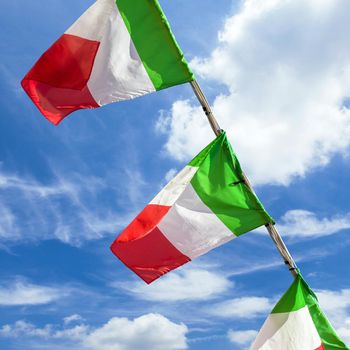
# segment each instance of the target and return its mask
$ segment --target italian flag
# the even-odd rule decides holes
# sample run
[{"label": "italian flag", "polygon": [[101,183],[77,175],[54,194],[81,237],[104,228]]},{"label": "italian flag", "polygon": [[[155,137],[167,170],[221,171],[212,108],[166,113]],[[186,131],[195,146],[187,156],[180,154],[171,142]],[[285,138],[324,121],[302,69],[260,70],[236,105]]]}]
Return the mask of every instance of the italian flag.
[{"label": "italian flag", "polygon": [[334,350],[349,349],[340,339],[319,306],[316,296],[302,277],[299,274],[289,289],[275,307],[265,322],[250,350]]},{"label": "italian flag", "polygon": [[168,184],[159,193],[129,225],[114,242],[111,247],[112,252],[127,266],[146,282],[150,283],[164,274],[249,231],[273,221],[266,212],[254,193],[247,186],[244,182],[241,167],[227,139],[226,134],[222,133],[202,151]]},{"label": "italian flag", "polygon": [[149,93],[193,80],[193,76],[172,34],[168,23],[157,0],[98,0],[43,54],[24,78],[21,83],[26,92],[45,117],[53,123],[57,125],[69,114],[79,109],[99,107],[103,105],[118,101],[126,100]]}]

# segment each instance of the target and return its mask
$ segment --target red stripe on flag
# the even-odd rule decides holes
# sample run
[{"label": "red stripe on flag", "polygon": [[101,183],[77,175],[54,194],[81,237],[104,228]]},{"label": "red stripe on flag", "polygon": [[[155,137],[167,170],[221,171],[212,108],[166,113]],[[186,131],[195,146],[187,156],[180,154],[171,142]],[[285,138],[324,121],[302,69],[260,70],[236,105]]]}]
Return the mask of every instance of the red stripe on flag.
[{"label": "red stripe on flag", "polygon": [[324,346],[322,343],[321,346],[314,350],[325,350]]},{"label": "red stripe on flag", "polygon": [[151,204],[146,206],[144,210],[135,218],[113,243],[111,247],[112,252],[127,266],[146,282],[150,283],[164,274],[182,265],[191,260],[187,257],[178,250],[171,243],[163,234],[157,226],[162,219],[167,213],[171,207],[168,206],[156,205]]},{"label": "red stripe on flag", "polygon": [[117,239],[112,245],[111,248],[112,252],[128,267],[147,283],[151,283],[152,282],[166,273],[190,261],[190,258],[184,255],[173,246],[157,227],[139,239],[132,240],[128,242],[122,242]]},{"label": "red stripe on flag", "polygon": [[99,46],[99,42],[86,39],[72,35],[64,34],[43,54],[24,78],[21,83],[24,90],[47,119],[56,125],[69,114],[79,109],[88,108],[95,108],[99,107],[90,92],[87,86],[91,73]]},{"label": "red stripe on flag", "polygon": [[118,242],[127,242],[142,238],[143,236],[147,234],[155,228],[160,222],[170,209],[172,207],[168,206],[149,204],[144,209],[125,229],[119,236],[117,239]]}]

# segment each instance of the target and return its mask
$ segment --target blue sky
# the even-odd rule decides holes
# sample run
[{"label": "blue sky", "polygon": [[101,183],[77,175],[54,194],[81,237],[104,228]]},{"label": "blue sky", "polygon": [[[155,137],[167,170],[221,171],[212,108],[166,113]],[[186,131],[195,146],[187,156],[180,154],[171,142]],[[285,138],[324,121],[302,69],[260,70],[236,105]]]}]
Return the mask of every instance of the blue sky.
[{"label": "blue sky", "polygon": [[[21,89],[19,82],[35,61],[79,16],[93,2],[89,0],[53,0],[49,2],[16,0],[2,4],[0,42],[0,267],[0,349],[48,349],[136,350],[142,346],[153,350],[198,349],[246,349],[272,307],[292,281],[269,237],[264,231],[251,233],[223,246],[148,286],[126,269],[109,251],[109,244],[166,182],[167,178],[182,166],[214,137],[188,85],[183,85],[139,98],[93,110],[76,112],[56,128],[42,117]],[[348,40],[350,3],[342,1],[291,0],[247,1],[174,0],[169,2],[160,0],[176,36],[197,76],[260,198],[273,217],[308,282],[318,292],[322,305],[344,340],[350,343],[350,296],[349,249],[350,212],[348,180],[350,176],[350,114],[349,110],[350,66]]]}]

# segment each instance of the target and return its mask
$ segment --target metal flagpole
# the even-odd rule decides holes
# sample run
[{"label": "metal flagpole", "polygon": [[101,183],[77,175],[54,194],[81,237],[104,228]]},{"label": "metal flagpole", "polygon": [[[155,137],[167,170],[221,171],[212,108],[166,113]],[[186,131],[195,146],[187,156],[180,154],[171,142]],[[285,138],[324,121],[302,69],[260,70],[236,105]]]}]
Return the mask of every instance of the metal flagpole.
[{"label": "metal flagpole", "polygon": [[[265,226],[271,238],[275,244],[280,254],[284,260],[284,262],[288,267],[292,275],[296,277],[298,273],[297,267],[295,262],[288,250],[281,236],[276,228],[273,224],[267,224]],[[207,117],[212,129],[216,136],[218,136],[223,132],[219,125],[216,119],[204,94],[196,80],[190,81],[190,83],[193,90],[203,109],[203,110]],[[255,193],[248,179],[245,174],[243,174],[245,183],[252,192]]]}]

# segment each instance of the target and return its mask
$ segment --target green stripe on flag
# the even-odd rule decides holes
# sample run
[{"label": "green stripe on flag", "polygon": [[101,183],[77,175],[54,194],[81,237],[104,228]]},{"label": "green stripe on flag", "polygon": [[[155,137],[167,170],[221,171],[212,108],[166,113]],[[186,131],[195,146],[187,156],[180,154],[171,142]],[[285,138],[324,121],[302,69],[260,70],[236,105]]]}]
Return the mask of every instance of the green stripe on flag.
[{"label": "green stripe on flag", "polygon": [[316,296],[304,279],[301,276],[296,279],[300,280],[300,284],[311,316],[314,323],[321,339],[325,350],[350,350],[342,341],[339,337],[320,307]]},{"label": "green stripe on flag", "polygon": [[211,149],[216,143],[217,142],[217,138],[216,138],[209,144],[194,158],[188,163],[188,166],[197,167],[201,166],[201,165],[207,156]]},{"label": "green stripe on flag", "polygon": [[295,278],[293,283],[277,304],[272,311],[272,313],[286,313],[299,310],[307,305],[306,303],[302,287],[300,278]]},{"label": "green stripe on flag", "polygon": [[188,164],[194,166],[199,166],[199,169],[190,182],[200,198],[234,234],[238,236],[268,223],[273,223],[273,219],[269,216],[256,196],[247,186],[243,181],[243,174],[239,163],[226,137],[224,131],[192,161]]},{"label": "green stripe on flag", "polygon": [[325,350],[350,350],[340,339],[334,329],[321,309],[318,303],[316,295],[308,285],[299,272],[293,283],[272,311],[273,314],[280,313],[287,313],[299,310],[305,306],[307,306],[314,324],[320,337]]},{"label": "green stripe on flag", "polygon": [[123,18],[137,51],[152,82],[156,90],[162,89],[194,80],[193,74],[190,70],[182,52],[177,43],[172,33],[168,22],[157,0],[116,0],[117,6]]}]

